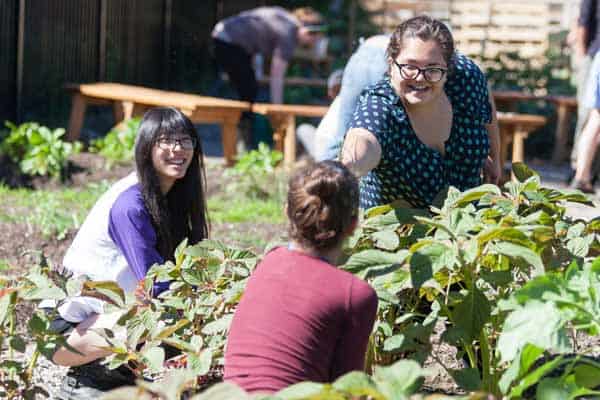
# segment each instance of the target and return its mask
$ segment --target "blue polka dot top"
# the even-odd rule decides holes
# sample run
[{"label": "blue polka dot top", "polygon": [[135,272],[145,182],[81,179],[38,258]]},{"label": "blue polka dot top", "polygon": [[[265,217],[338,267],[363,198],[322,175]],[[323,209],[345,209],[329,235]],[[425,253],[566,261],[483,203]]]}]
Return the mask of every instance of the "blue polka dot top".
[{"label": "blue polka dot top", "polygon": [[405,108],[390,83],[389,76],[364,90],[357,105],[350,128],[363,128],[374,134],[382,149],[380,164],[361,179],[360,207],[365,209],[403,199],[416,208],[425,208],[431,205],[436,196],[449,185],[465,190],[481,184],[480,172],[489,150],[489,142],[485,124],[491,123],[491,106],[488,99],[488,90],[485,76],[475,63],[463,55],[456,54],[444,88],[452,106],[453,117],[450,135],[445,144],[445,155],[425,145],[417,136],[410,123]]}]

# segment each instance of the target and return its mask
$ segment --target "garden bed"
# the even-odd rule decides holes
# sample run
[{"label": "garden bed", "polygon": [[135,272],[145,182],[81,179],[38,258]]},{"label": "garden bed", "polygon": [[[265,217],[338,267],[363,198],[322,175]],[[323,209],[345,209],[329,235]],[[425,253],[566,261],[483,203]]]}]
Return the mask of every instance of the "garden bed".
[{"label": "garden bed", "polygon": [[[104,158],[92,153],[81,153],[70,157],[70,174],[65,182],[38,178],[30,180],[27,186],[34,189],[12,189],[2,188],[3,201],[0,205],[0,269],[8,269],[8,276],[23,276],[31,266],[45,259],[53,265],[59,264],[76,231],[76,226],[82,222],[88,210],[102,192],[113,182],[129,173],[133,167],[131,163],[115,165],[108,169],[104,167]],[[277,242],[285,232],[282,195],[257,199],[248,197],[245,192],[248,188],[239,176],[224,170],[221,160],[207,160],[207,186],[209,213],[212,217],[212,237],[222,241],[226,244],[250,249],[260,255],[270,243]],[[448,327],[439,320],[430,339],[434,357],[429,357],[424,365],[433,371],[424,383],[423,390],[429,392],[451,394],[463,393],[446,370],[440,366],[439,361],[452,371],[464,368],[463,357],[457,354],[456,348],[441,340],[440,332]],[[57,390],[64,369],[56,368],[44,358],[39,363],[35,371],[35,381],[41,383],[50,393]],[[579,333],[573,351],[597,356],[599,339]],[[28,305],[21,305],[18,310],[19,322],[23,323],[32,312]],[[275,180],[271,177],[271,186],[285,182],[285,177],[278,175]],[[31,339],[27,351],[31,352]],[[26,331],[22,325],[20,331]]]}]

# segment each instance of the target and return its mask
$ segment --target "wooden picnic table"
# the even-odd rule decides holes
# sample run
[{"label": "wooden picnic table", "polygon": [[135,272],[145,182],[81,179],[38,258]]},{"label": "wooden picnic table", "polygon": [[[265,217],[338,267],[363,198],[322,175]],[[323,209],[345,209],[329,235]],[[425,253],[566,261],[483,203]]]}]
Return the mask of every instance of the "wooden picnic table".
[{"label": "wooden picnic table", "polygon": [[542,116],[529,114],[522,114],[510,112],[497,112],[497,116],[500,133],[500,158],[501,156],[502,166],[508,157],[508,146],[512,141],[512,148],[511,163],[524,161],[524,142],[531,132],[538,128],[543,127],[546,123],[546,118]]},{"label": "wooden picnic table", "polygon": [[284,164],[288,167],[292,166],[295,160],[296,152],[296,117],[323,117],[329,108],[325,106],[299,105],[283,104],[257,103],[252,106],[253,112],[265,115],[269,118],[274,131],[273,138],[276,149],[284,153]]},{"label": "wooden picnic table", "polygon": [[555,141],[553,150],[552,161],[556,163],[562,162],[566,157],[567,151],[569,116],[576,113],[577,107],[577,102],[576,98],[572,96],[554,95],[539,96],[518,91],[493,91],[492,94],[498,108],[508,111],[515,111],[517,101],[547,101],[555,105],[557,116],[555,134]]},{"label": "wooden picnic table", "polygon": [[[274,128],[274,137],[275,147],[284,152],[284,165],[289,166],[294,164],[296,151],[296,116],[323,117],[329,108],[325,106],[295,105],[283,104],[254,104],[253,111],[270,117]],[[498,112],[497,114],[500,131],[500,148],[502,160],[507,160],[509,143],[513,144],[511,162],[524,161],[524,141],[532,131],[546,124],[546,118],[538,115]]]},{"label": "wooden picnic table", "polygon": [[113,83],[98,82],[89,84],[69,84],[66,88],[72,92],[72,105],[67,136],[68,140],[75,140],[79,138],[84,119],[85,112],[88,104],[101,104],[112,105],[114,118],[116,123],[129,118],[141,115],[150,107],[167,106],[178,108],[195,123],[215,123],[221,125],[223,151],[226,164],[231,166],[235,161],[237,133],[237,126],[242,113],[251,109],[250,103],[211,97],[154,89],[138,86]]},{"label": "wooden picnic table", "polygon": [[[71,84],[66,87],[74,94],[67,138],[71,140],[78,140],[87,104],[101,104],[112,105],[116,123],[125,119],[140,115],[149,107],[162,106],[171,106],[179,109],[195,123],[216,123],[221,125],[224,157],[227,165],[235,163],[237,135],[237,126],[242,112],[251,111],[266,115],[271,121],[274,131],[275,148],[283,152],[285,165],[290,166],[294,163],[296,152],[296,117],[323,117],[329,108],[324,106],[259,103],[252,104],[244,102],[122,84],[99,82],[88,84]],[[508,144],[513,143],[512,161],[524,161],[524,141],[530,132],[545,124],[547,119],[540,116],[523,114],[498,112],[498,117],[501,134],[501,153],[504,161],[508,154]]]}]

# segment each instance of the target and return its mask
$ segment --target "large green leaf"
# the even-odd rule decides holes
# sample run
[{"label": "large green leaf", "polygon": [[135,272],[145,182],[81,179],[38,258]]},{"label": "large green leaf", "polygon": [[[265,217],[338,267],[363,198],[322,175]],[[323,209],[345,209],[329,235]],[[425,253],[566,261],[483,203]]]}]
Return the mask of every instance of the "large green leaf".
[{"label": "large green leaf", "polygon": [[382,231],[378,231],[372,234],[371,236],[375,242],[375,246],[381,249],[389,251],[394,251],[399,245],[399,239],[397,233],[393,230],[384,230]]},{"label": "large green leaf", "polygon": [[230,324],[234,314],[227,314],[215,321],[209,323],[202,328],[202,333],[206,335],[213,335],[217,333],[223,332],[229,329]]},{"label": "large green leaf", "polygon": [[165,358],[165,352],[163,348],[156,346],[144,350],[142,353],[144,359],[150,370],[155,373],[160,372],[163,366]]},{"label": "large green leaf", "polygon": [[[426,210],[418,209],[398,208],[381,215],[375,215],[374,217],[368,218],[363,222],[363,228],[377,229],[378,230],[387,228],[391,225],[400,224],[413,224],[417,222],[415,217],[420,216],[422,217],[430,215]],[[370,210],[366,212],[368,214]]]},{"label": "large green leaf", "polygon": [[123,307],[125,303],[125,295],[121,287],[115,281],[88,281],[83,284],[82,293],[83,296],[97,297],[110,302],[119,307]]},{"label": "large green leaf", "polygon": [[431,242],[423,244],[421,242],[411,248],[412,254],[410,258],[410,263],[411,281],[414,288],[419,288],[427,281],[432,278],[434,274],[444,267],[450,269],[456,264],[456,256],[452,248],[440,243],[435,242]]},{"label": "large green leaf", "polygon": [[276,396],[284,400],[307,399],[325,399],[322,395],[325,388],[325,384],[312,382],[302,382],[290,386],[277,392]]},{"label": "large green leaf", "polygon": [[212,363],[213,357],[213,353],[211,349],[204,349],[198,356],[194,354],[188,354],[188,370],[192,372],[197,376],[203,376],[207,374],[210,370]]},{"label": "large green leaf", "polygon": [[483,184],[483,185],[467,190],[461,193],[457,199],[452,203],[452,207],[461,207],[474,201],[478,200],[484,196],[489,194],[494,195],[500,195],[501,193],[500,189],[498,186],[491,184]]},{"label": "large green leaf", "polygon": [[202,393],[194,396],[189,400],[234,400],[232,399],[241,400],[250,399],[250,396],[242,389],[233,383],[231,382],[222,382],[212,386],[208,389]]},{"label": "large green leaf", "polygon": [[518,381],[518,384],[511,389],[507,397],[510,399],[522,399],[523,392],[530,387],[538,383],[542,377],[554,370],[556,368],[565,363],[565,359],[564,361],[561,355],[552,360],[544,363],[542,365],[531,372]]},{"label": "large green leaf", "polygon": [[509,227],[495,227],[484,230],[476,237],[480,247],[493,240],[497,240],[514,243],[522,245],[529,247],[533,244],[529,238],[520,230],[515,228]]},{"label": "large green leaf", "polygon": [[466,369],[450,370],[450,374],[457,384],[463,389],[467,391],[475,391],[481,389],[481,384],[482,384],[479,370],[475,368],[464,368]]},{"label": "large green leaf", "polygon": [[514,360],[521,349],[528,343],[532,344],[545,350],[552,350],[558,352],[568,352],[572,347],[564,327],[565,323],[562,319],[560,311],[556,307],[554,303],[548,302],[544,303],[536,300],[526,302],[525,306],[510,313],[506,319],[498,341],[497,349],[501,356],[501,362],[508,362]]},{"label": "large green leaf", "polygon": [[460,303],[457,304],[452,311],[454,323],[463,333],[463,339],[467,342],[471,342],[479,337],[484,325],[488,322],[491,312],[491,306],[486,296],[478,289],[474,286],[467,294]]},{"label": "large green leaf", "polygon": [[133,386],[124,386],[107,392],[100,397],[100,400],[121,400],[125,399],[130,400],[153,400],[154,396],[142,388]]},{"label": "large green leaf", "polygon": [[140,380],[136,381],[138,385],[156,394],[160,395],[161,399],[166,400],[180,400],[181,395],[186,388],[191,385],[196,378],[194,374],[186,370],[181,369],[169,371],[164,378],[156,382],[148,382]]},{"label": "large green leaf", "polygon": [[518,258],[522,259],[530,265],[532,266],[532,276],[540,275],[544,273],[544,266],[540,256],[534,251],[527,247],[512,243],[506,242],[499,242],[501,243],[496,243],[491,246],[492,251],[514,259]]},{"label": "large green leaf", "polygon": [[520,356],[513,361],[504,373],[499,381],[498,385],[502,393],[507,393],[510,386],[516,379],[526,374],[534,363],[543,353],[543,349],[540,348],[531,344],[526,344],[520,352]]},{"label": "large green leaf", "polygon": [[16,302],[16,294],[15,290],[10,292],[6,293],[0,297],[0,328],[7,318],[9,314]]},{"label": "large green leaf", "polygon": [[391,253],[380,250],[366,250],[353,254],[342,268],[359,276],[364,278],[368,274],[369,270],[374,268],[377,269],[386,268],[402,264],[408,255],[408,251],[404,250],[397,253]]},{"label": "large green leaf", "polygon": [[405,335],[401,334],[397,334],[390,337],[386,338],[383,345],[383,350],[385,351],[392,352],[400,350],[405,342]]},{"label": "large green leaf", "polygon": [[389,400],[402,400],[406,399],[417,391],[421,384],[422,378],[426,375],[425,372],[416,361],[408,360],[401,360],[387,367],[376,366],[374,370],[373,377],[379,392],[383,394]]},{"label": "large green leaf", "polygon": [[533,176],[539,176],[539,174],[534,170],[528,167],[525,163],[521,162],[514,162],[512,165],[512,170],[515,176],[520,182],[524,182],[528,179]]},{"label": "large green leaf", "polygon": [[345,392],[353,396],[359,397],[362,396],[368,396],[374,400],[383,400],[385,399],[377,389],[377,388],[371,377],[363,372],[354,371],[346,374],[337,379],[333,384],[334,389]]},{"label": "large green leaf", "polygon": [[596,388],[600,386],[600,365],[596,362],[592,363],[583,363],[583,362],[576,365],[573,369],[575,375],[576,383],[580,386],[592,389]]}]

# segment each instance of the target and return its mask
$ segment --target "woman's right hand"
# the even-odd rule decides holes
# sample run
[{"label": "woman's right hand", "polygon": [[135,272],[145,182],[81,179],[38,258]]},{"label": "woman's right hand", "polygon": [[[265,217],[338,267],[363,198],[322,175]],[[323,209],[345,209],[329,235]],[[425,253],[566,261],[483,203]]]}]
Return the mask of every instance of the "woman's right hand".
[{"label": "woman's right hand", "polygon": [[380,145],[375,136],[369,131],[363,128],[351,128],[348,132],[344,141],[341,157],[341,162],[349,168],[355,176],[360,177],[364,176],[378,165],[381,159],[382,150]]}]

